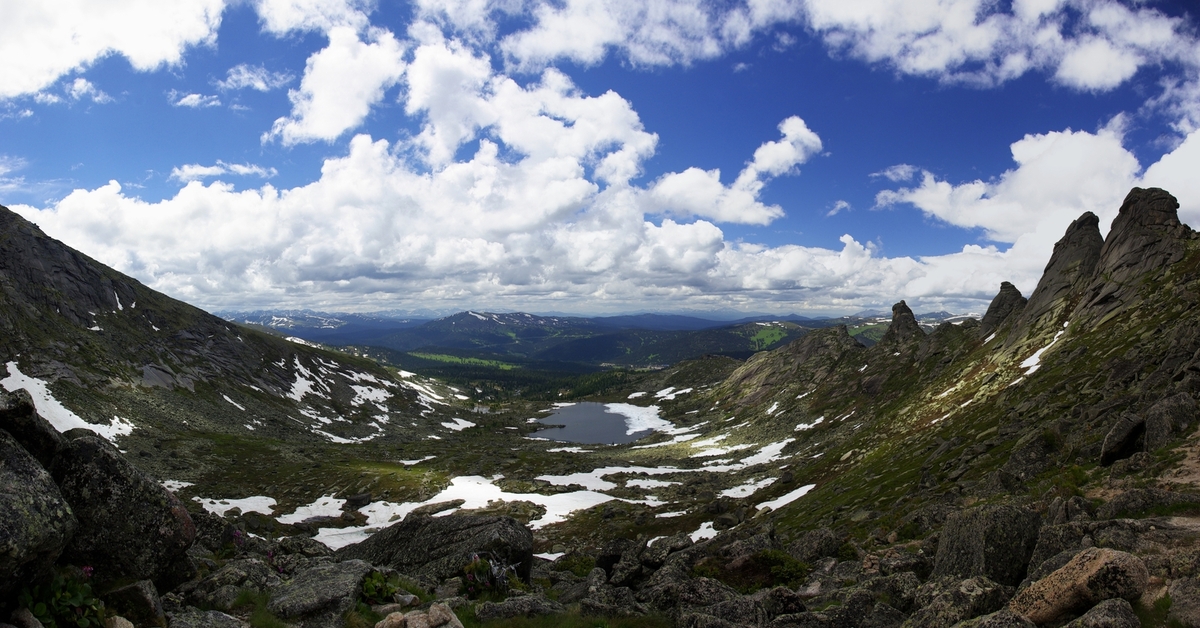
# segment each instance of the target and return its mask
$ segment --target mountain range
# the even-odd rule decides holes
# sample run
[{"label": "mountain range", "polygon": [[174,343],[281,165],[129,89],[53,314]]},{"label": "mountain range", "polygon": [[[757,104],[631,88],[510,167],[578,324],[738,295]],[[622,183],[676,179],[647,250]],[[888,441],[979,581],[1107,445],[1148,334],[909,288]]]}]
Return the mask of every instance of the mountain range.
[{"label": "mountain range", "polygon": [[[183,561],[194,569],[183,577],[163,566],[147,572],[173,625],[202,612],[213,622],[285,621],[300,625],[369,625],[405,608],[382,606],[367,590],[393,581],[394,604],[415,604],[424,617],[445,611],[466,625],[524,625],[516,617],[546,615],[550,626],[593,620],[628,626],[1099,626],[1200,625],[1200,446],[1196,398],[1200,391],[1200,236],[1177,219],[1178,201],[1163,190],[1134,188],[1104,238],[1095,214],[1085,213],[1067,228],[1029,297],[1003,282],[985,314],[924,326],[903,300],[893,305],[889,320],[851,319],[877,336],[869,346],[836,321],[717,327],[730,337],[771,329],[785,335],[742,355],[711,350],[691,359],[662,358],[665,368],[584,374],[548,399],[486,400],[482,387],[454,385],[372,359],[364,344],[335,350],[218,318],[153,291],[51,239],[7,210],[0,211],[0,347],[8,372],[4,389],[28,391],[32,406],[62,434],[64,453],[113,441],[138,472],[166,484],[199,530]],[[647,353],[657,330],[639,328],[641,346],[595,343],[612,329],[586,319],[466,312],[387,334],[404,355],[493,356],[475,366],[501,374],[508,357],[604,356],[613,345]],[[538,433],[564,404],[589,404],[615,420],[620,432],[648,434],[631,444],[586,446],[546,440]],[[64,496],[79,482],[61,453],[42,456]],[[20,570],[50,559],[66,569],[80,554],[65,538],[61,558],[24,558]],[[471,589],[484,573],[512,573],[512,588]],[[111,572],[95,581],[104,596],[128,584],[132,573]],[[0,427],[21,436],[29,414],[0,411]],[[312,593],[299,604],[298,582],[313,590],[346,591],[335,600]],[[0,522],[14,520],[11,503],[0,500]],[[18,446],[43,452],[25,435]]]}]

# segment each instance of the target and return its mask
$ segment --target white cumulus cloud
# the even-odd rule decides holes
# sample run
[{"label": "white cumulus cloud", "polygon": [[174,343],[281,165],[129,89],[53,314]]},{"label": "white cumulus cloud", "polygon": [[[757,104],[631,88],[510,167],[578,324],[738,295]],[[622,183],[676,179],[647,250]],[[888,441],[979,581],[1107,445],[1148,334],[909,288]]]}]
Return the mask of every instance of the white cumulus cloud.
[{"label": "white cumulus cloud", "polygon": [[733,183],[727,187],[720,182],[720,172],[716,169],[706,171],[693,167],[678,173],[669,173],[660,177],[646,194],[647,208],[651,213],[667,212],[682,216],[711,218],[721,222],[766,224],[783,215],[783,210],[779,206],[762,204],[758,199],[760,191],[770,178],[787,173],[821,150],[822,144],[817,134],[810,130],[801,118],[793,115],[779,124],[783,139],[766,142],[756,149],[753,158],[739,174]]},{"label": "white cumulus cloud", "polygon": [[299,89],[288,91],[292,106],[291,115],[276,120],[270,132],[263,136],[264,141],[277,138],[285,145],[322,140],[331,141],[361,124],[370,112],[372,106],[382,100],[385,90],[399,81],[405,69],[403,45],[388,31],[374,28],[367,30],[365,42],[354,28],[338,26],[329,30],[329,45],[309,58]]},{"label": "white cumulus cloud", "polygon": [[86,68],[103,57],[116,54],[124,57],[137,71],[148,71],[180,63],[185,52],[191,46],[213,44],[225,4],[224,0],[180,0],[176,2],[160,2],[153,0],[116,0],[101,2],[86,0],[61,0],[54,2],[11,2],[4,5],[4,19],[0,21],[0,100],[41,92],[72,71]]}]

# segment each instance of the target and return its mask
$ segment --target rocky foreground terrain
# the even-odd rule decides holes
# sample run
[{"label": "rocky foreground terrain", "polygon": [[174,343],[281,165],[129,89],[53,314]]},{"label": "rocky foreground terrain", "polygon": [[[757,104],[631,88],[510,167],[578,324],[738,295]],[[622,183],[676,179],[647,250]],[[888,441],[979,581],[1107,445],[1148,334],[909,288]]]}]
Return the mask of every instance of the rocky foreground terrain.
[{"label": "rocky foreground terrain", "polygon": [[[1068,228],[1029,299],[1004,283],[983,318],[923,331],[902,300],[880,342],[866,348],[840,327],[814,331],[780,349],[758,353],[744,362],[715,357],[616,379],[584,399],[640,407],[660,420],[654,434],[631,445],[574,447],[530,439],[533,402],[479,408],[469,393],[417,381],[373,363],[228,327],[212,328],[213,355],[178,349],[205,340],[193,327],[221,324],[167,300],[37,235],[35,227],[8,219],[0,249],[26,251],[38,241],[58,263],[30,286],[6,252],[3,308],[9,364],[50,381],[50,390],[87,421],[65,432],[29,394],[13,385],[0,402],[0,609],[13,625],[304,626],[740,626],[803,627],[1200,626],[1200,437],[1196,435],[1200,369],[1200,236],[1178,221],[1176,200],[1162,190],[1132,190],[1105,237],[1094,214],[1084,214]],[[175,337],[100,335],[106,324],[92,312],[127,318],[122,288],[170,313]],[[108,288],[80,296],[73,273],[118,286],[107,311],[74,306],[76,321],[51,317],[55,299],[106,301]],[[469,475],[501,496],[484,507],[446,498]],[[322,367],[346,384],[339,392],[295,385]],[[382,408],[353,403],[365,375],[375,378]],[[232,403],[249,398],[266,435],[247,427]],[[338,514],[313,514],[320,499],[334,500]],[[153,365],[170,366],[171,381],[159,376]],[[83,360],[70,343],[94,348]]]}]

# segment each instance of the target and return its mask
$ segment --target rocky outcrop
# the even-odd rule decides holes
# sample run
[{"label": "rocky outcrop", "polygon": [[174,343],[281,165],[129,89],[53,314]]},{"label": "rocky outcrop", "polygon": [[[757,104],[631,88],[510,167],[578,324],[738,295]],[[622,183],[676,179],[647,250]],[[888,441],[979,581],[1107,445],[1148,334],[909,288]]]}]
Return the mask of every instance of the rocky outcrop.
[{"label": "rocky outcrop", "polygon": [[806,532],[786,547],[788,553],[802,562],[812,563],[821,558],[835,556],[843,542],[843,538],[835,533],[831,528],[821,527]]},{"label": "rocky outcrop", "polygon": [[167,575],[177,561],[186,560],[185,553],[195,539],[196,529],[183,504],[170,492],[137,470],[108,442],[95,436],[85,435],[71,440],[55,460],[53,474],[65,499],[71,506],[80,525],[63,557],[75,564],[92,566],[101,580],[124,578],[156,580]]},{"label": "rocky outcrop", "polygon": [[903,300],[892,306],[892,322],[878,344],[885,347],[892,347],[920,340],[926,335],[918,324],[912,311]]},{"label": "rocky outcrop", "polygon": [[929,583],[921,593],[928,601],[920,604],[920,608],[905,621],[902,628],[949,628],[960,622],[994,612],[1002,607],[1011,594],[1011,589],[982,576],[959,581],[953,578]]},{"label": "rocky outcrop", "polygon": [[507,599],[499,603],[485,602],[476,609],[476,618],[482,621],[490,621],[520,617],[532,617],[565,613],[566,609],[560,604],[541,595],[525,595]]},{"label": "rocky outcrop", "polygon": [[981,321],[979,332],[980,337],[986,340],[991,338],[992,334],[996,333],[1005,322],[1015,313],[1019,314],[1026,306],[1027,300],[1012,283],[1005,281],[1001,283],[1000,290],[991,302]]},{"label": "rocky outcrop", "polygon": [[376,565],[387,566],[407,575],[441,580],[459,574],[476,554],[485,554],[514,567],[521,579],[527,579],[532,563],[532,532],[526,527],[510,517],[453,514],[445,517],[410,516],[363,541],[338,550],[335,555],[338,560],[361,559]]},{"label": "rocky outcrop", "polygon": [[12,435],[45,469],[50,469],[56,456],[65,446],[66,442],[56,429],[46,420],[37,413],[28,392],[21,389],[13,392],[0,392],[0,428]]},{"label": "rocky outcrop", "polygon": [[985,576],[1001,584],[1013,586],[1019,583],[1024,577],[1037,540],[1041,522],[1039,514],[1023,508],[1011,506],[989,506],[953,514],[947,519],[939,543],[933,573],[934,577],[956,576],[961,577]]},{"label": "rocky outcrop", "polygon": [[355,605],[362,588],[363,579],[374,569],[371,565],[361,560],[350,560],[336,563],[320,564],[297,574],[291,581],[278,585],[272,589],[269,610],[279,616],[300,624],[304,628],[341,628],[342,616]]},{"label": "rocky outcrop", "polygon": [[1040,280],[1020,316],[1019,328],[1026,333],[1036,333],[1047,326],[1057,326],[1060,316],[1074,307],[1082,290],[1091,281],[1100,258],[1104,242],[1100,234],[1098,217],[1090,212],[1086,212],[1068,227],[1064,235],[1055,245],[1053,252]]},{"label": "rocky outcrop", "polygon": [[48,574],[51,566],[61,553],[78,526],[76,518],[51,477],[25,449],[6,431],[0,429],[0,600],[10,598],[19,588]]},{"label": "rocky outcrop", "polygon": [[1170,194],[1158,188],[1133,188],[1125,199],[1103,245],[1093,277],[1083,292],[1081,301],[1072,317],[1096,325],[1120,308],[1127,308],[1140,300],[1139,292],[1145,279],[1159,276],[1173,264],[1183,259],[1186,252],[1185,240],[1192,238],[1193,231],[1178,220],[1179,202]]},{"label": "rocky outcrop", "polygon": [[1061,568],[1019,592],[1009,603],[1009,609],[1035,623],[1041,624],[1053,621],[1065,615],[1084,611],[1105,600],[1120,598],[1134,601],[1142,595],[1149,579],[1147,568],[1141,559],[1129,553],[1105,548],[1090,548],[1082,551]]},{"label": "rocky outcrop", "polygon": [[1128,600],[1118,598],[1104,601],[1091,608],[1082,616],[1067,624],[1064,628],[1141,628],[1142,624]]},{"label": "rocky outcrop", "polygon": [[722,385],[722,389],[742,406],[749,406],[763,401],[765,395],[778,386],[794,384],[810,387],[817,385],[830,376],[842,360],[864,351],[865,347],[850,335],[845,325],[839,325],[829,328],[815,330],[782,348],[774,351],[757,353],[731,374]]}]

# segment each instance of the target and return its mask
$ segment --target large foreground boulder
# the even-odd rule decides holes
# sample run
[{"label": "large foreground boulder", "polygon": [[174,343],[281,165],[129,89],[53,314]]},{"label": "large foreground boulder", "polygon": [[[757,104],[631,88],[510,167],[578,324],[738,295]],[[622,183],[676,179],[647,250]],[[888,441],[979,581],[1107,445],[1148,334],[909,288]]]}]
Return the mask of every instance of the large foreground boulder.
[{"label": "large foreground boulder", "polygon": [[40,577],[61,553],[77,527],[76,519],[49,473],[6,431],[0,429],[0,599],[11,599],[20,586]]},{"label": "large foreground boulder", "polygon": [[50,469],[56,455],[65,446],[66,442],[57,430],[45,419],[36,412],[32,399],[27,391],[22,389],[11,392],[0,392],[0,428],[6,431],[46,469]]},{"label": "large foreground boulder", "polygon": [[343,562],[320,564],[300,572],[290,581],[278,585],[271,589],[271,599],[268,609],[273,613],[305,628],[341,628],[344,614],[354,607],[361,592],[363,580],[374,568],[362,560],[349,560]]},{"label": "large foreground boulder", "polygon": [[1084,611],[1105,600],[1114,599],[1136,600],[1143,594],[1149,579],[1149,572],[1140,558],[1128,553],[1106,548],[1089,548],[1080,552],[1064,566],[1019,592],[1009,603],[1009,609],[1037,624],[1051,622],[1067,614]]},{"label": "large foreground boulder", "polygon": [[387,566],[412,577],[426,577],[438,581],[458,575],[475,555],[485,553],[506,564],[515,566],[518,575],[524,580],[528,579],[533,560],[532,550],[533,536],[529,529],[511,517],[453,514],[444,517],[410,516],[363,541],[340,549],[334,554],[337,560],[361,559],[378,566]]},{"label": "large foreground boulder", "polygon": [[951,515],[947,520],[939,542],[933,576],[966,578],[984,576],[1003,585],[1014,586],[1024,578],[1033,550],[1037,543],[1041,520],[1037,513],[1023,508],[1002,505],[978,508]]},{"label": "large foreground boulder", "polygon": [[96,436],[79,436],[68,442],[55,460],[53,475],[65,499],[71,506],[79,522],[79,528],[64,553],[66,559],[75,564],[93,566],[99,579],[110,580],[121,578],[158,580],[170,574],[178,562],[186,559],[185,553],[194,540],[197,531],[183,504],[171,493],[128,463],[110,443]]}]

